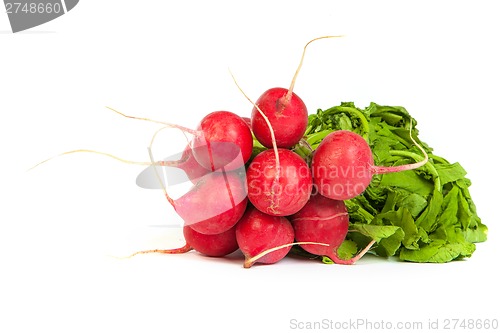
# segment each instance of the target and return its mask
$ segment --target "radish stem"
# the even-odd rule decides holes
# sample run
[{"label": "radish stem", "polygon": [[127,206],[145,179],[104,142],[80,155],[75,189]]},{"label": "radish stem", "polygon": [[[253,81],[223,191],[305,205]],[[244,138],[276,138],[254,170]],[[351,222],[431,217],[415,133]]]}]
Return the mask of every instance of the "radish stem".
[{"label": "radish stem", "polygon": [[333,255],[331,259],[337,264],[341,264],[350,265],[355,263],[356,262],[367,253],[370,249],[376,242],[375,240],[372,240],[367,246],[354,257],[350,259],[346,260],[339,258],[337,254]]},{"label": "radish stem", "polygon": [[412,120],[410,117],[410,121],[409,136],[412,141],[419,149],[424,155],[424,159],[420,161],[413,163],[404,165],[394,166],[373,166],[371,171],[375,174],[382,174],[396,172],[411,170],[416,169],[424,165],[428,162],[428,155],[421,145],[418,144],[412,135]]}]

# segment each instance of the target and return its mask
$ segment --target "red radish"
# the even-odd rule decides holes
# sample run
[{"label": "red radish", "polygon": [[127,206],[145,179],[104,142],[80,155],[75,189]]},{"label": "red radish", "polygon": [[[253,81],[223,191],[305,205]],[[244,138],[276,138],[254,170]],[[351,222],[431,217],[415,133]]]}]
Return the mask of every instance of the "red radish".
[{"label": "red radish", "polygon": [[265,213],[275,216],[287,216],[297,212],[308,202],[312,189],[312,178],[310,170],[306,162],[297,154],[289,150],[280,148],[277,152],[279,163],[279,168],[276,168],[277,161],[275,151],[271,150],[264,151],[257,155],[250,163],[247,171],[248,197],[250,201],[256,208]]},{"label": "red radish", "polygon": [[[294,230],[296,240],[303,249],[312,254],[327,256],[338,264],[353,264],[363,256],[370,248],[374,244],[374,240],[364,249],[353,258],[345,260],[338,257],[337,250],[344,240],[348,232],[349,224],[349,218],[346,206],[343,201],[330,199],[317,194],[312,196],[306,205],[297,213],[290,217]],[[314,244],[307,244],[307,242],[316,242],[329,244],[329,246],[318,245]]]},{"label": "red radish", "polygon": [[253,143],[253,139],[252,134],[245,120],[233,113],[226,111],[217,111],[209,114],[202,119],[198,127],[198,131],[203,135],[196,135],[193,141],[193,150],[194,156],[200,165],[210,170],[214,171],[223,168],[227,171],[238,169],[243,167],[246,162],[250,159],[252,153]]},{"label": "red radish", "polygon": [[343,201],[330,199],[315,193],[310,199],[304,207],[298,212],[290,217],[293,226],[295,231],[295,238],[298,242],[313,241],[328,243],[331,247],[327,249],[325,247],[314,245],[300,245],[303,249],[313,254],[324,254],[329,251],[335,251],[341,245],[347,234],[349,226],[349,218],[346,206]]},{"label": "red radish", "polygon": [[246,187],[244,176],[234,172],[214,172],[204,176],[193,186],[191,190],[176,200],[172,199],[165,191],[165,195],[177,213],[184,220],[185,225],[189,226],[196,231],[203,234],[219,234],[232,228],[241,217],[245,211],[248,200],[246,194]]},{"label": "red radish", "polygon": [[[273,147],[273,140],[269,126],[267,123],[269,121],[274,131],[276,145],[280,148],[290,148],[299,142],[305,133],[308,122],[308,113],[307,108],[302,99],[293,92],[295,82],[302,66],[307,46],[314,41],[325,38],[332,38],[341,36],[325,36],[311,40],[305,45],[299,65],[296,71],[289,88],[273,88],[266,91],[261,95],[255,103],[258,107],[254,107],[252,111],[251,120],[252,131],[259,142],[267,148]],[[268,121],[263,117],[262,112],[268,119]]]},{"label": "red radish", "polygon": [[132,254],[129,258],[139,254],[155,253],[172,254],[180,254],[188,252],[193,249],[202,254],[214,257],[222,257],[231,253],[232,253],[238,249],[235,232],[236,226],[220,234],[208,235],[202,234],[195,231],[191,228],[184,225],[183,232],[186,241],[185,245],[179,248],[171,249],[159,249],[140,251]]},{"label": "red radish", "polygon": [[[303,100],[294,93],[287,97],[289,90],[284,88],[271,88],[262,94],[256,102],[259,107],[266,115],[273,126],[276,139],[277,146],[281,148],[290,148],[299,142],[306,130],[308,121],[308,110]],[[267,148],[272,148],[272,138],[268,127],[264,119],[255,107],[252,111],[252,130],[258,141]]]},{"label": "red radish", "polygon": [[329,198],[337,200],[348,200],[362,193],[370,183],[374,174],[380,174],[396,172],[415,169],[424,165],[428,160],[428,154],[412,139],[410,130],[410,137],[415,144],[423,153],[425,158],[420,162],[404,165],[388,167],[374,165],[374,161],[370,147],[363,137],[353,132],[345,130],[339,130],[328,134],[314,151],[311,165],[313,176],[314,185],[318,188],[319,193]]},{"label": "red radish", "polygon": [[238,245],[246,258],[244,267],[248,268],[256,262],[267,264],[272,264],[278,262],[287,255],[290,250],[292,245],[282,248],[265,255],[254,261],[250,261],[251,258],[258,255],[264,251],[286,244],[292,243],[294,239],[294,233],[292,225],[287,218],[268,215],[260,211],[250,206],[236,226],[236,237]]},{"label": "red radish", "polygon": [[187,243],[195,250],[204,255],[215,257],[221,257],[232,253],[238,249],[238,245],[236,239],[236,225],[223,233],[211,235],[202,234],[187,226],[183,227],[183,233]]}]

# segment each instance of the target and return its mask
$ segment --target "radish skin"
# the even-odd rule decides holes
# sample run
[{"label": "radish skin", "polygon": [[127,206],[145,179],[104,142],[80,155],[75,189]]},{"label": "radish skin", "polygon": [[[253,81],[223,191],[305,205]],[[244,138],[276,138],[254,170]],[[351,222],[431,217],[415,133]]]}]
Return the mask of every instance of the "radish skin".
[{"label": "radish skin", "polygon": [[335,251],[343,242],[348,232],[349,224],[349,218],[346,206],[343,201],[330,199],[317,194],[312,196],[305,206],[298,212],[290,217],[295,233],[296,240],[300,242],[306,242],[315,241],[329,244],[331,248],[320,247],[313,245],[300,245],[303,249],[312,254],[325,255],[330,251]]},{"label": "radish skin", "polygon": [[265,264],[272,264],[277,262],[284,258],[291,249],[292,245],[288,245],[252,261],[248,261],[252,258],[267,250],[286,244],[292,243],[294,239],[294,233],[292,225],[287,218],[268,215],[250,206],[236,226],[236,237],[239,248],[245,256],[246,260],[245,268],[247,268],[257,262]]},{"label": "radish skin", "polygon": [[234,172],[213,172],[203,177],[193,186],[191,190],[179,198],[174,200],[166,194],[168,200],[172,205],[177,213],[184,221],[186,226],[190,226],[194,230],[200,233],[210,235],[219,234],[228,230],[235,225],[244,213],[247,205],[247,190],[244,177],[238,173]]},{"label": "radish skin", "polygon": [[[306,106],[302,99],[293,92],[285,104],[283,101],[288,94],[288,90],[284,88],[271,88],[265,92],[257,99],[256,103],[269,120],[274,131],[277,147],[282,148],[291,148],[300,141],[306,131],[308,118],[308,111]],[[264,119],[255,107],[252,111],[251,122],[252,130],[255,136],[260,143],[270,149],[273,145],[271,133]]]},{"label": "radish skin", "polygon": [[204,255],[212,257],[222,257],[235,252],[238,248],[235,231],[236,231],[236,226],[234,226],[228,230],[220,234],[208,235],[199,233],[189,226],[185,226],[183,229],[183,233],[187,243],[196,251]]},{"label": "radish skin", "polygon": [[415,163],[397,166],[375,166],[373,156],[370,147],[364,138],[358,134],[351,131],[343,130],[339,130],[329,134],[324,138],[316,149],[313,154],[311,165],[313,177],[313,181],[320,194],[331,199],[340,200],[346,200],[354,198],[364,192],[372,180],[373,175],[416,169],[426,164],[428,160],[428,155],[422,147],[418,145],[411,135],[410,129],[410,137],[414,143],[422,152],[424,156],[423,160]]},{"label": "radish skin", "polygon": [[267,150],[257,155],[250,163],[247,170],[248,196],[249,200],[256,208],[265,213],[275,216],[286,216],[291,215],[299,211],[308,201],[312,191],[312,178],[310,169],[305,161],[297,154],[289,150],[280,148],[278,152],[280,164],[280,169],[276,170],[276,159],[274,150]]},{"label": "radish skin", "polygon": [[198,126],[198,131],[204,134],[195,136],[193,140],[193,154],[200,165],[207,169],[214,171],[224,168],[225,172],[242,168],[252,155],[253,141],[252,134],[245,120],[233,113],[228,111],[216,111],[205,116],[200,122]]},{"label": "radish skin", "polygon": [[[296,241],[304,244],[299,244],[304,250],[312,254],[326,256],[330,258],[334,263],[350,265],[358,261],[371,247],[376,241],[371,241],[365,248],[352,258],[346,260],[339,257],[337,250],[345,239],[347,235],[349,226],[349,218],[346,206],[343,201],[330,199],[318,194],[312,196],[306,205],[297,213],[290,217],[294,229]],[[326,247],[318,244],[310,244],[307,242],[316,242],[330,245]]]}]

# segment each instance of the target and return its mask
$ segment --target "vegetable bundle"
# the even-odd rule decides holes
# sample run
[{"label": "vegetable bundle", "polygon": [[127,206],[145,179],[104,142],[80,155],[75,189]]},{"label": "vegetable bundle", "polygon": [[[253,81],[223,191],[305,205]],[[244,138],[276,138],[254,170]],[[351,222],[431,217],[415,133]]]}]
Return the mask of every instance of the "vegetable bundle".
[{"label": "vegetable bundle", "polygon": [[[472,256],[476,243],[486,241],[487,228],[480,220],[468,189],[471,183],[461,165],[433,154],[431,147],[419,139],[415,121],[403,107],[382,106],[372,103],[364,109],[357,108],[353,103],[345,103],[310,115],[301,98],[292,90],[301,67],[307,46],[316,40],[341,36],[325,36],[311,40],[305,45],[301,60],[289,88],[276,87],[267,90],[254,102],[246,96],[235,80],[236,85],[253,106],[249,119],[228,111],[214,111],[202,118],[196,129],[145,118],[128,116],[110,108],[117,113],[128,118],[151,121],[163,125],[152,138],[151,146],[158,131],[167,128],[176,128],[192,136],[178,161],[155,161],[149,146],[150,162],[134,162],[151,165],[169,203],[184,221],[183,232],[187,244],[176,249],[142,251],[135,253],[183,253],[194,250],[207,256],[222,257],[239,250],[245,255],[244,268],[256,263],[271,264],[278,262],[290,253],[320,259],[325,263],[354,264],[368,252],[385,257],[397,256],[402,261],[441,263]],[[192,184],[190,190],[175,200],[171,197],[157,170],[157,166],[181,169]],[[88,150],[74,150],[63,154],[78,152],[93,152],[125,161],[110,154]]]},{"label": "vegetable bundle", "polygon": [[193,249],[208,256],[225,256],[239,249],[245,256],[244,268],[256,263],[273,264],[291,253],[319,259],[326,263],[353,264],[368,252],[384,257],[397,256],[404,261],[440,263],[471,256],[475,249],[474,243],[486,241],[487,227],[482,224],[468,190],[471,183],[462,167],[433,154],[430,147],[419,140],[415,121],[404,108],[371,104],[365,109],[358,108],[352,103],[345,103],[310,115],[303,100],[292,91],[302,63],[306,48],[312,41],[340,36],[324,36],[308,42],[289,88],[272,88],[265,91],[255,103],[240,90],[254,106],[250,118],[243,118],[229,111],[216,111],[205,116],[194,130],[166,123],[161,123],[194,135],[179,161],[154,161],[150,150],[151,164],[181,168],[194,185],[189,192],[174,200],[163,187],[166,198],[183,220],[186,245],[179,249],[151,251],[169,253],[183,253]]},{"label": "vegetable bundle", "polygon": [[[306,116],[302,135],[288,142],[289,148],[277,147],[276,133],[267,141],[258,139],[253,126],[257,115],[264,115],[257,101],[251,119],[245,119],[226,111],[212,112],[202,119],[191,144],[187,146],[180,161],[161,161],[160,165],[182,168],[194,184],[191,190],[179,199],[172,200],[165,189],[166,197],[185,222],[184,231],[186,245],[178,249],[143,251],[139,252],[183,253],[194,249],[205,255],[221,257],[240,249],[246,257],[244,266],[249,267],[258,262],[268,264],[274,263],[291,254],[320,259],[325,263],[353,264],[368,252],[385,257],[395,256],[404,261],[441,263],[472,256],[476,243],[486,241],[487,227],[482,224],[468,190],[471,183],[462,167],[432,153],[432,148],[418,138],[417,123],[403,107],[382,106],[372,103],[364,109],[357,108],[353,103],[346,103]],[[256,133],[274,130],[268,119],[269,128],[264,126]],[[340,156],[339,161],[330,159],[331,155]],[[278,96],[287,96],[285,88]],[[280,106],[272,102],[272,109]],[[323,169],[317,166],[326,163]]]}]

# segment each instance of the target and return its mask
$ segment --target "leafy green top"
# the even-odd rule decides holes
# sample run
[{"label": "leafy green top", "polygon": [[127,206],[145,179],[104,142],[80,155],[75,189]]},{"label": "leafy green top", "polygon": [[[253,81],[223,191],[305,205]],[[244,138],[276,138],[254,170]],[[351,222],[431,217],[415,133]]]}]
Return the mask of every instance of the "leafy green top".
[{"label": "leafy green top", "polygon": [[[415,121],[403,107],[382,106],[372,103],[366,109],[359,109],[352,103],[344,103],[326,110],[319,109],[316,114],[310,115],[305,141],[295,149],[306,159],[326,135],[335,130],[350,130],[362,135],[370,145],[376,165],[399,165],[411,163],[423,159],[419,150],[410,139],[410,122],[413,126],[412,135],[429,155],[429,162],[423,167],[413,170],[374,176],[372,182],[363,194],[346,202],[350,216],[350,231],[344,245],[339,250],[339,255],[346,257],[352,256],[357,250],[363,248],[372,238],[378,242],[371,252],[381,256],[397,256],[404,261],[440,263],[471,256],[475,249],[474,243],[485,241],[487,237],[487,227],[481,223],[468,189],[471,184],[470,180],[465,178],[466,172],[458,163],[450,163],[443,158],[432,154],[432,148],[419,140]],[[328,258],[323,258],[323,262],[329,262]]]}]

